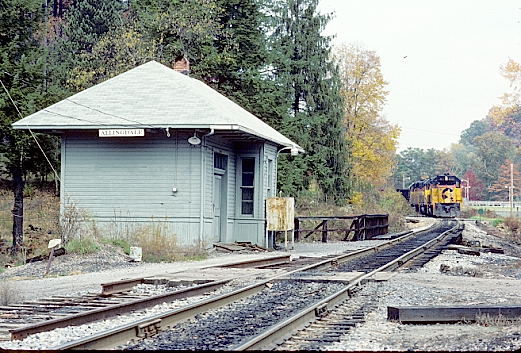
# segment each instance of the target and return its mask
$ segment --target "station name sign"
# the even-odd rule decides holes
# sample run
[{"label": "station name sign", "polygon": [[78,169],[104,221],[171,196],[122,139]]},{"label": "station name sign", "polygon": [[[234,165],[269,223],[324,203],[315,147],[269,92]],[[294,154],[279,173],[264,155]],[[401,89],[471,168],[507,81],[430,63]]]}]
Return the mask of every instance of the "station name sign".
[{"label": "station name sign", "polygon": [[99,129],[99,137],[136,137],[145,136],[144,129]]}]

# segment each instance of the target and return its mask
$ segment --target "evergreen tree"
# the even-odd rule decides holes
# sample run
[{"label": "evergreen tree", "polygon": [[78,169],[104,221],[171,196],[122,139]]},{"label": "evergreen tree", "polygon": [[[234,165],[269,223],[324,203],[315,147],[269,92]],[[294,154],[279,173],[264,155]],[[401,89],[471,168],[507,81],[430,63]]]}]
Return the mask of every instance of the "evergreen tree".
[{"label": "evergreen tree", "polygon": [[277,84],[285,93],[287,113],[278,127],[288,136],[304,147],[306,153],[303,157],[291,158],[281,164],[279,176],[280,190],[291,194],[309,188],[316,183],[327,197],[331,198],[338,204],[345,202],[350,191],[349,184],[349,167],[347,163],[348,147],[344,141],[344,130],[342,126],[343,108],[338,70],[331,58],[330,38],[320,35],[331,17],[317,12],[318,0],[291,0],[275,2],[272,13],[275,26],[271,40],[272,50],[278,54],[274,61],[274,73]]},{"label": "evergreen tree", "polygon": [[[17,251],[23,240],[23,205],[24,175],[27,171],[26,159],[34,148],[31,136],[25,132],[16,131],[11,128],[11,123],[20,119],[20,114],[27,115],[37,110],[45,100],[42,83],[42,53],[35,35],[41,23],[41,3],[37,0],[5,0],[0,3],[0,77],[2,84],[0,88],[0,127],[2,135],[0,146],[0,151],[5,160],[4,171],[13,181],[14,206],[12,211],[13,217],[13,253]],[[13,101],[17,104],[18,110],[12,102]]]},{"label": "evergreen tree", "polygon": [[92,48],[102,35],[106,33],[110,30],[122,24],[122,2],[114,0],[75,0],[65,16],[67,24],[64,28],[65,35],[69,50],[76,55],[92,51]]},{"label": "evergreen tree", "polygon": [[65,11],[63,24],[61,30],[62,36],[57,38],[48,48],[49,74],[49,79],[57,90],[56,94],[57,100],[86,88],[93,84],[98,82],[105,78],[101,73],[89,79],[85,78],[86,72],[96,72],[92,67],[100,63],[93,63],[91,56],[93,48],[104,35],[123,24],[123,8],[122,1],[114,0],[75,0]]},{"label": "evergreen tree", "polygon": [[222,28],[217,19],[221,11],[216,0],[186,1],[182,0],[144,0],[131,3],[131,15],[135,20],[138,32],[142,34],[144,40],[152,43],[155,50],[153,58],[169,66],[178,56],[186,57],[189,61],[191,66],[191,72],[197,77],[202,77],[204,73],[208,71],[208,67],[212,67],[217,58],[218,54],[213,45],[214,40]]},{"label": "evergreen tree", "polygon": [[261,74],[267,70],[270,63],[270,56],[266,44],[266,35],[263,29],[266,23],[266,17],[263,13],[263,2],[256,0],[218,0],[216,3],[219,9],[217,19],[220,29],[214,39],[213,45],[217,54],[214,61],[208,63],[204,72],[201,67],[197,69],[197,74],[211,86],[246,109],[267,122],[272,123],[283,115],[279,108],[283,95],[277,95],[277,89],[274,82]]}]

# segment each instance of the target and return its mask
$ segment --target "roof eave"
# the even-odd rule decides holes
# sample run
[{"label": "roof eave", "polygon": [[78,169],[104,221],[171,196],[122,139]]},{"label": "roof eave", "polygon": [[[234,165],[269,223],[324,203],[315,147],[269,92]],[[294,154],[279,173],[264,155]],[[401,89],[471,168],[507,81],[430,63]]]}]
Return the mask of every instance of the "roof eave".
[{"label": "roof eave", "polygon": [[[183,125],[150,125],[145,128],[155,128],[162,129],[160,128],[183,129],[211,129],[225,131],[229,131],[238,130],[261,138],[268,141],[275,143],[280,146],[297,148],[300,153],[305,153],[304,149],[297,144],[290,140],[284,141],[253,131],[252,130],[237,124],[221,124],[217,125],[201,124],[187,124]],[[32,126],[13,123],[12,126],[14,129],[25,130],[42,130],[46,131],[53,130],[86,130],[109,129],[136,128],[136,126],[122,125],[88,125],[90,126],[82,125],[73,126],[69,125],[32,125]]]}]

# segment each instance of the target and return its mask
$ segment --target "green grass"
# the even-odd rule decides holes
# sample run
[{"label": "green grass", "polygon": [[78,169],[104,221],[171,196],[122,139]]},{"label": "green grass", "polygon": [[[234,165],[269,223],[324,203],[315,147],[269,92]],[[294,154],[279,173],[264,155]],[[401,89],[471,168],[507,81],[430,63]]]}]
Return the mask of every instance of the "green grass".
[{"label": "green grass", "polygon": [[503,222],[503,219],[497,218],[493,218],[482,216],[477,215],[475,216],[470,217],[470,219],[484,221],[490,222],[493,226],[497,226],[499,224]]},{"label": "green grass", "polygon": [[123,250],[125,254],[129,255],[130,253],[130,244],[128,240],[120,238],[103,238],[101,241],[102,243],[112,245],[119,247]]},{"label": "green grass", "polygon": [[99,250],[99,246],[95,239],[91,237],[82,237],[82,238],[70,240],[65,246],[67,253],[82,254],[88,254],[93,253]]},{"label": "green grass", "polygon": [[191,255],[185,255],[182,259],[185,261],[200,261],[204,260],[208,258],[207,254],[195,254]]}]

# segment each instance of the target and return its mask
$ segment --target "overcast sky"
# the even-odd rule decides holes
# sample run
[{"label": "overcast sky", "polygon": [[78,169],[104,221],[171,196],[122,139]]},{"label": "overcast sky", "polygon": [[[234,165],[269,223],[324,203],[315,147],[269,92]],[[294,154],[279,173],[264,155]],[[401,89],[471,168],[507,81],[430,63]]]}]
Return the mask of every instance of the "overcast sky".
[{"label": "overcast sky", "polygon": [[335,16],[328,25],[324,34],[336,36],[332,44],[347,43],[356,43],[376,52],[381,58],[382,71],[390,92],[384,112],[386,119],[402,128],[398,150],[412,147],[444,149],[459,141],[459,135],[472,121],[484,118],[492,105],[499,103],[499,97],[508,90],[508,84],[500,74],[500,66],[510,58],[520,62],[521,56],[521,0],[430,0],[320,0],[319,8],[322,13],[335,12]]}]

